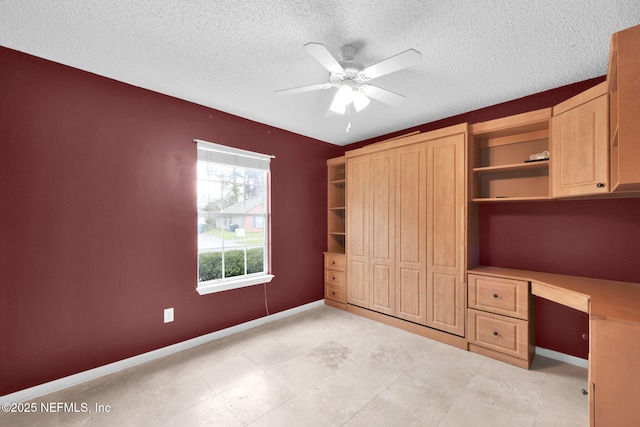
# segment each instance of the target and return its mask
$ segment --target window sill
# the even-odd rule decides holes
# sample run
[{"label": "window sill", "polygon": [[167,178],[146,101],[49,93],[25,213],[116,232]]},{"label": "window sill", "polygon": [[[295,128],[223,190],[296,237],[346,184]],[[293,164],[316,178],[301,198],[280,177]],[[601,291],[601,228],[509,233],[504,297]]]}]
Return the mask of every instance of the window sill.
[{"label": "window sill", "polygon": [[233,279],[217,282],[212,281],[199,283],[196,289],[199,295],[203,295],[235,289],[261,284],[269,283],[276,276],[269,274],[257,275],[259,276],[244,277],[237,279]]}]

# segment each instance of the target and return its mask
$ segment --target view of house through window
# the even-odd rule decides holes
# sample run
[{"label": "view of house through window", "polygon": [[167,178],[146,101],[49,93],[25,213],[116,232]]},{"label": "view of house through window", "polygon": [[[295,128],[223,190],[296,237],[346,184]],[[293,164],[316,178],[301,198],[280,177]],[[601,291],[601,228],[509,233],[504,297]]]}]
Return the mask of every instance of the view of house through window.
[{"label": "view of house through window", "polygon": [[[231,282],[235,279],[241,279],[264,276],[268,273],[267,249],[268,245],[268,189],[269,157],[262,155],[198,141],[197,177],[198,247],[198,286]],[[255,283],[246,283],[241,286],[265,282],[259,280]]]}]

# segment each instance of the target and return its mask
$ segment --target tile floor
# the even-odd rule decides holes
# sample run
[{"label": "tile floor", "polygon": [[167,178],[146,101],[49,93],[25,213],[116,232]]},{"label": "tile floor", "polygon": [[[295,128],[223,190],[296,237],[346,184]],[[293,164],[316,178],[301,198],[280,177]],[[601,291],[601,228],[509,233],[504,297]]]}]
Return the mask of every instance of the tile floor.
[{"label": "tile floor", "polygon": [[[37,404],[55,402],[86,404],[91,413],[62,412],[10,415],[0,413],[0,425],[21,426],[91,425],[96,426],[305,426],[588,426],[588,401],[580,392],[587,384],[587,370],[538,356],[528,371],[391,327],[327,306],[321,306],[272,323],[39,398]],[[110,412],[96,413],[95,404],[111,406]]]}]

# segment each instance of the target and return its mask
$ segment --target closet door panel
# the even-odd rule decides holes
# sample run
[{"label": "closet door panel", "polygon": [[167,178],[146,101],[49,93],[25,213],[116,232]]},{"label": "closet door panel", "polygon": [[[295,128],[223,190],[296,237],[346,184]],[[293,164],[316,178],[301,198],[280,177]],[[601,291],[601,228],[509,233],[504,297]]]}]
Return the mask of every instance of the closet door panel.
[{"label": "closet door panel", "polygon": [[369,308],[370,303],[369,290],[369,256],[370,252],[369,243],[369,234],[370,230],[369,219],[369,156],[347,158],[346,174],[347,188],[347,222],[346,226],[348,238],[346,247],[347,269],[347,303]]},{"label": "closet door panel", "polygon": [[370,162],[370,223],[371,259],[371,309],[394,316],[396,311],[395,298],[394,256],[395,246],[395,150],[388,150],[372,154]]},{"label": "closet door panel", "polygon": [[459,134],[428,141],[427,216],[427,296],[428,302],[427,325],[451,333],[464,336],[465,328],[466,287],[464,280],[466,245],[466,233],[465,134]]},{"label": "closet door panel", "polygon": [[398,148],[396,154],[396,234],[397,304],[397,317],[417,323],[426,324],[426,249],[426,182],[427,176],[426,169],[427,163],[426,146],[423,142]]}]

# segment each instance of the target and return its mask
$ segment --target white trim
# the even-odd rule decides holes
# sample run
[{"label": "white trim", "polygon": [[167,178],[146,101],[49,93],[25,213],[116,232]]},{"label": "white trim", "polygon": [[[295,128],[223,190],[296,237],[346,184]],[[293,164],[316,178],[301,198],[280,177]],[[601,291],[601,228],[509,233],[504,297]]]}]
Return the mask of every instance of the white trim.
[{"label": "white trim", "polygon": [[261,284],[269,283],[276,276],[269,274],[265,274],[257,276],[240,276],[240,278],[225,281],[213,280],[199,283],[196,289],[199,295],[203,295],[235,289]]},{"label": "white trim", "polygon": [[585,359],[551,350],[539,347],[536,347],[535,350],[536,355],[538,355],[569,364],[588,369],[588,359]]},{"label": "white trim", "polygon": [[324,299],[307,304],[247,322],[185,341],[102,366],[62,378],[0,397],[0,403],[13,403],[26,401],[111,374],[135,366],[197,346],[262,325],[302,312],[324,305]]}]

